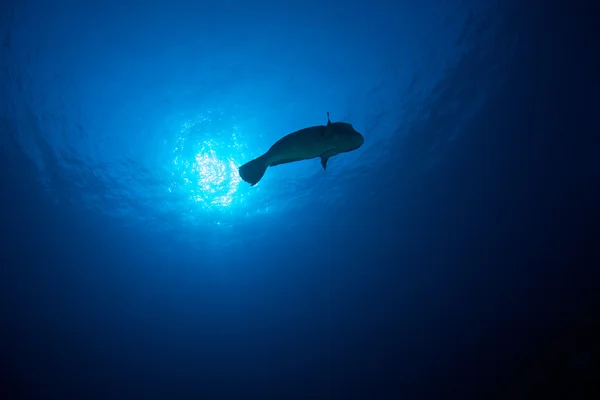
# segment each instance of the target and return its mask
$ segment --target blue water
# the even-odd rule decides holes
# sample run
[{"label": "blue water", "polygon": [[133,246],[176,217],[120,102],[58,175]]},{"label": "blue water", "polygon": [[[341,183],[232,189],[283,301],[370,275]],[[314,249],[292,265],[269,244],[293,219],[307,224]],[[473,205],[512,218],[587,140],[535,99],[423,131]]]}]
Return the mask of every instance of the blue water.
[{"label": "blue water", "polygon": [[[105,1],[101,2],[21,0],[0,5],[0,135],[2,258],[0,281],[0,396],[9,399],[326,399],[521,398],[545,392],[586,399],[600,365],[595,296],[598,284],[600,148],[597,97],[591,89],[598,66],[595,44],[585,44],[594,23],[585,2],[565,4],[507,1],[442,0],[402,1]],[[332,157],[325,172],[317,159],[272,167],[254,188],[241,181],[236,168],[266,151],[280,137],[304,127],[326,124],[328,111],[333,121],[349,122],[366,137],[360,150]]]}]

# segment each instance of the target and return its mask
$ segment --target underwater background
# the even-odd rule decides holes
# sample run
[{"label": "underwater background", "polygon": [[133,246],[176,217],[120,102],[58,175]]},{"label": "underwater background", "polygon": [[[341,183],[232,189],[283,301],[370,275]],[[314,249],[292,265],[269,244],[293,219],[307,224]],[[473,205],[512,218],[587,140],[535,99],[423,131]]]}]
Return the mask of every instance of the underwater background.
[{"label": "underwater background", "polygon": [[[0,5],[0,399],[253,399],[596,398],[600,373],[600,337],[597,295],[600,285],[600,191],[599,54],[592,1],[443,0],[299,1],[164,1],[4,0]],[[361,149],[331,158],[325,172],[317,159],[273,167],[254,188],[239,179],[237,167],[266,151],[281,136],[305,127],[325,124],[328,111],[333,121],[349,122],[366,137]]]}]

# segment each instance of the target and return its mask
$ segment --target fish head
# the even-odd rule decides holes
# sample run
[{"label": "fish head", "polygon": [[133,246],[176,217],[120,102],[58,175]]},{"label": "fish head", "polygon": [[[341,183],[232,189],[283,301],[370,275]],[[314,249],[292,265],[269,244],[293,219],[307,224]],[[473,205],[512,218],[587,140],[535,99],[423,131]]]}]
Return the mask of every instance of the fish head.
[{"label": "fish head", "polygon": [[355,150],[361,147],[364,143],[364,138],[362,134],[355,130],[351,124],[342,122],[336,122],[338,123],[333,123],[335,132],[336,148],[341,152],[347,152]]}]

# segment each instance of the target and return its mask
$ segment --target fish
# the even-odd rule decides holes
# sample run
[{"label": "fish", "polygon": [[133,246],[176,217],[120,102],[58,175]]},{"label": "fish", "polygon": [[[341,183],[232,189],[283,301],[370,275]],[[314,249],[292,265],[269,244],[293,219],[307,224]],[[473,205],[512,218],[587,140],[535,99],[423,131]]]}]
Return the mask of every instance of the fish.
[{"label": "fish", "polygon": [[312,126],[291,133],[283,137],[274,143],[266,153],[244,164],[238,168],[240,178],[254,187],[263,177],[268,167],[311,159],[320,158],[323,170],[327,170],[327,163],[329,159],[339,154],[353,151],[359,149],[364,143],[364,138],[362,134],[355,130],[352,124],[344,122],[331,123],[329,111],[327,114],[327,125]]}]

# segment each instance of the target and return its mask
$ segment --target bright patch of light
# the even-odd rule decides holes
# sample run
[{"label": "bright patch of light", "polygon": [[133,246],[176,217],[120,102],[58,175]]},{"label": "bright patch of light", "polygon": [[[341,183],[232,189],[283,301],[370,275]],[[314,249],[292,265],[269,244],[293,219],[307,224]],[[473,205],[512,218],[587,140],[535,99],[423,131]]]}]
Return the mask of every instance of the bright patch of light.
[{"label": "bright patch of light", "polygon": [[238,167],[241,156],[242,147],[237,141],[237,128],[209,117],[183,123],[173,151],[173,178],[167,190],[172,193],[179,193],[186,196],[193,202],[209,210],[226,208],[242,199],[236,195],[241,180],[238,173]]},{"label": "bright patch of light", "polygon": [[195,196],[197,201],[206,201],[207,197],[211,197],[210,201],[212,205],[228,206],[232,203],[233,197],[237,189],[240,179],[235,163],[232,159],[226,160],[219,159],[215,151],[211,149],[206,153],[196,155],[196,166],[199,176],[199,180],[198,184],[204,196],[200,195]]}]

